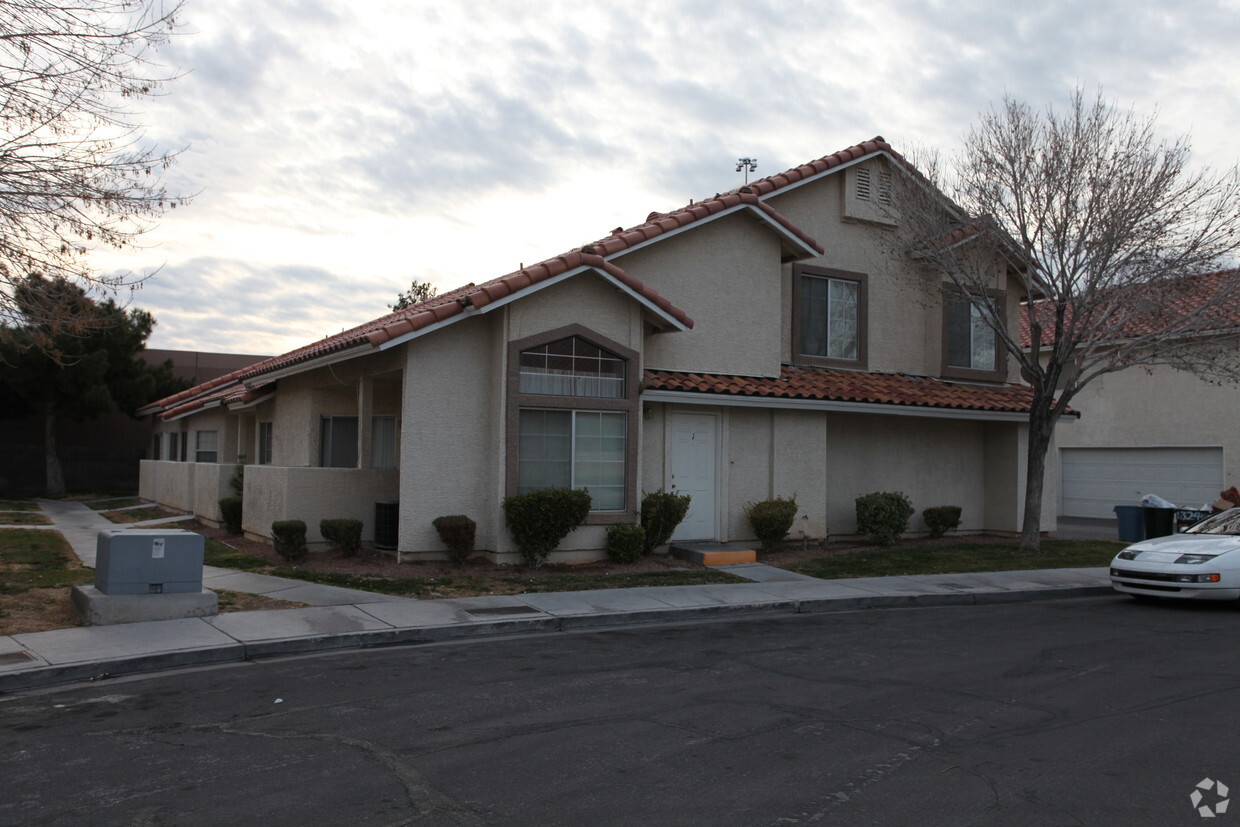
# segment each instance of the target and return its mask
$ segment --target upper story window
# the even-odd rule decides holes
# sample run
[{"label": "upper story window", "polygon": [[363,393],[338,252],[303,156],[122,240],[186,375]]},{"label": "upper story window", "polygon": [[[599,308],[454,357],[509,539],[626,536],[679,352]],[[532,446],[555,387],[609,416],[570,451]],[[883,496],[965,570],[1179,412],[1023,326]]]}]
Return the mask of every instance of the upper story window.
[{"label": "upper story window", "polygon": [[866,340],[867,280],[864,274],[797,264],[793,271],[794,284],[793,335],[794,362],[834,367],[864,368],[866,364]]},{"label": "upper story window", "polygon": [[625,361],[617,356],[576,336],[570,336],[520,353],[519,366],[519,393],[528,394],[598,398],[623,398],[625,394]]},{"label": "upper story window", "polygon": [[[998,381],[1003,379],[1002,362],[998,336],[988,323],[983,312],[966,295],[949,293],[944,299],[944,342],[943,375],[948,378],[977,379]],[[992,290],[991,300],[999,302],[1002,307],[1002,294]]]},{"label": "upper story window", "polygon": [[353,468],[358,467],[358,418],[354,416],[330,416],[321,418],[320,451],[320,467]]}]

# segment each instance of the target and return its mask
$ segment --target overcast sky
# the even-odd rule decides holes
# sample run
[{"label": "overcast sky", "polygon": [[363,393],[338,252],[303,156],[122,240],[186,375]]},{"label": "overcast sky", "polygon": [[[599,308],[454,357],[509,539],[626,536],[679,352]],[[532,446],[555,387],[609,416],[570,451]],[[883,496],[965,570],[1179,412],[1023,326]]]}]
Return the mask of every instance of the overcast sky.
[{"label": "overcast sky", "polygon": [[1106,0],[899,2],[895,0],[569,0],[366,0],[188,0],[183,34],[159,55],[184,76],[140,108],[148,140],[185,150],[167,176],[172,190],[198,193],[190,206],[168,214],[140,249],[96,259],[102,269],[158,273],[133,299],[158,319],[150,347],[274,355],[379,316],[412,279],[431,281],[442,291],[501,275],[640,222],[653,210],[666,211],[741,184],[736,158],[757,157],[759,176],[775,173],[881,134],[898,149],[918,144],[952,152],[978,114],[1008,93],[1037,105],[1063,102],[1078,82],[1159,119],[1165,134],[1191,133],[1195,160],[1221,168],[1235,164],[1240,126],[1240,6],[1237,2]]}]

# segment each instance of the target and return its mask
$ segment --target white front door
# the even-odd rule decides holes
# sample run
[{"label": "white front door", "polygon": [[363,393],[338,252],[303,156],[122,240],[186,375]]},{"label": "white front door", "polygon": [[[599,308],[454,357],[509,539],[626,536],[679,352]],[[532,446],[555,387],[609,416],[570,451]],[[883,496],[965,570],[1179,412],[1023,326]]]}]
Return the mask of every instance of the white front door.
[{"label": "white front door", "polygon": [[717,487],[716,475],[718,416],[712,414],[671,413],[671,446],[668,488],[692,496],[687,516],[673,534],[672,540],[713,540],[718,538],[716,493]]}]

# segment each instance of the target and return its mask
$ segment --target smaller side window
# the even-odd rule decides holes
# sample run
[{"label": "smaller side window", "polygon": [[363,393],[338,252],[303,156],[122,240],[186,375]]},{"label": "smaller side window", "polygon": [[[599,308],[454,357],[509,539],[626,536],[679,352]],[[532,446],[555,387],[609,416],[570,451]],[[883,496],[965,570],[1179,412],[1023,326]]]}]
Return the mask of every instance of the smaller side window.
[{"label": "smaller side window", "polygon": [[397,439],[396,416],[376,416],[372,418],[371,463],[373,468],[397,468]]},{"label": "smaller side window", "polygon": [[195,462],[212,463],[218,462],[218,432],[213,430],[196,432],[196,447]]},{"label": "smaller side window", "polygon": [[152,452],[151,459],[157,461],[161,459],[161,450],[162,434],[158,433],[154,433],[152,437]]},{"label": "smaller side window", "polygon": [[258,423],[258,453],[257,462],[261,465],[270,465],[272,461],[273,429],[273,424],[270,420]]}]

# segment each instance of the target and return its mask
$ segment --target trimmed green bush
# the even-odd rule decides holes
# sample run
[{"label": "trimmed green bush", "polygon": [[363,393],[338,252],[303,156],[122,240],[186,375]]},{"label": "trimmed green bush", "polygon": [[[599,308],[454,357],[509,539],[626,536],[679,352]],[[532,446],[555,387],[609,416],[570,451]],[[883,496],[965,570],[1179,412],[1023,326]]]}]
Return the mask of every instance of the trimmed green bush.
[{"label": "trimmed green bush", "polygon": [[246,456],[243,454],[239,454],[233,471],[228,483],[234,495],[239,498],[244,496],[244,473]]},{"label": "trimmed green bush", "polygon": [[444,544],[448,547],[449,557],[458,568],[463,566],[474,549],[476,534],[476,522],[465,515],[448,515],[435,518],[432,523]]},{"label": "trimmed green bush", "polygon": [[320,533],[332,544],[333,548],[337,550],[345,557],[353,557],[361,550],[362,521],[356,519],[341,518],[337,519],[322,519],[319,525]]},{"label": "trimmed green bush", "polygon": [[668,543],[677,526],[683,521],[687,513],[691,499],[690,495],[674,493],[660,489],[645,494],[642,501],[640,521],[645,534],[642,554],[651,554],[656,547]]},{"label": "trimmed green bush", "polygon": [[228,533],[234,535],[242,535],[243,498],[239,496],[220,498],[219,505],[223,522]]},{"label": "trimmed green bush", "polygon": [[273,522],[271,527],[274,546],[277,553],[286,560],[296,562],[304,559],[307,553],[306,540],[306,524],[300,520],[281,520]]},{"label": "trimmed green bush", "polygon": [[571,530],[582,523],[589,511],[591,500],[588,491],[581,489],[548,488],[508,497],[503,500],[503,508],[509,530],[525,562],[532,568],[538,568]]},{"label": "trimmed green bush", "polygon": [[639,524],[626,523],[610,525],[607,530],[606,552],[609,559],[615,563],[626,564],[635,562],[640,559],[644,552],[647,537],[646,530]]},{"label": "trimmed green bush", "polygon": [[906,530],[909,518],[914,513],[914,509],[908,497],[903,492],[874,492],[857,498],[855,503],[858,531],[874,544],[885,546],[894,544]]},{"label": "trimmed green bush", "polygon": [[773,552],[778,550],[780,544],[791,530],[798,508],[795,496],[786,499],[781,497],[750,504],[745,508],[745,513],[756,536],[761,541],[763,552]]},{"label": "trimmed green bush", "polygon": [[959,527],[962,511],[960,506],[937,506],[924,509],[922,513],[923,520],[930,530],[929,538],[941,538],[949,530],[953,530]]}]

